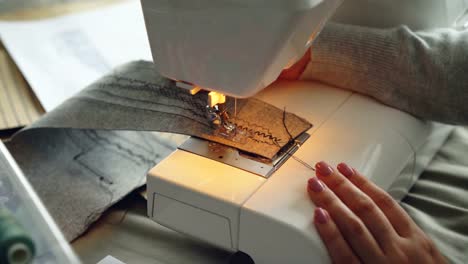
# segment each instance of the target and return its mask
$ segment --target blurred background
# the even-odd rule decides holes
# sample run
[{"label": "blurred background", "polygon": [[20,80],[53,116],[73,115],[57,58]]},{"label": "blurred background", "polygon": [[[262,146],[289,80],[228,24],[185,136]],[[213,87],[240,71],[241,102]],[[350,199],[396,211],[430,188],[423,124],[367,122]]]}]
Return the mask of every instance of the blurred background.
[{"label": "blurred background", "polygon": [[47,7],[52,5],[63,4],[75,3],[92,2],[99,2],[99,0],[0,0],[0,15],[8,14],[9,13],[19,11],[23,11],[29,9],[33,9],[41,7]]}]

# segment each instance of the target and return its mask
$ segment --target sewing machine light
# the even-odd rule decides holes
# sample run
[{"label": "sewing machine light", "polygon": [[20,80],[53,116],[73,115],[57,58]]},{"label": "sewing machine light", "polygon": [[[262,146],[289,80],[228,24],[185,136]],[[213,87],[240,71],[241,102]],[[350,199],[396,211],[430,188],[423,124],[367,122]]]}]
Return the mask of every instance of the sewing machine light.
[{"label": "sewing machine light", "polygon": [[201,92],[201,87],[197,86],[195,86],[191,89],[190,90],[190,94],[193,95],[197,94],[200,90]]},{"label": "sewing machine light", "polygon": [[[218,92],[212,91],[208,93],[208,106],[212,108],[217,105],[226,103],[226,96],[223,94]],[[195,95],[196,94],[202,90],[207,90],[199,86],[191,84],[187,82],[180,81],[176,81],[176,85],[181,88],[187,89],[191,95]]]},{"label": "sewing machine light", "polygon": [[210,107],[214,107],[215,105],[224,104],[226,101],[226,96],[223,94],[217,92],[211,91],[208,95],[208,104]]}]

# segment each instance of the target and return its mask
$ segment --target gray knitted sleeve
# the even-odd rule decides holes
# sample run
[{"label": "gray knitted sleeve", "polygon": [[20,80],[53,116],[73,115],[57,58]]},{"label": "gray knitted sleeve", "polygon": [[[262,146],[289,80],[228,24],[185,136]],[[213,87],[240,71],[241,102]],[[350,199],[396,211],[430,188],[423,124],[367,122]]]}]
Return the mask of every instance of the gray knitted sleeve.
[{"label": "gray knitted sleeve", "polygon": [[421,118],[455,124],[468,124],[468,30],[460,31],[453,29],[438,29],[422,32],[412,32],[409,28],[404,26],[390,29],[374,29],[355,26],[330,23],[323,30],[312,47],[311,60],[300,79],[315,80],[368,95],[388,105],[402,110]]}]

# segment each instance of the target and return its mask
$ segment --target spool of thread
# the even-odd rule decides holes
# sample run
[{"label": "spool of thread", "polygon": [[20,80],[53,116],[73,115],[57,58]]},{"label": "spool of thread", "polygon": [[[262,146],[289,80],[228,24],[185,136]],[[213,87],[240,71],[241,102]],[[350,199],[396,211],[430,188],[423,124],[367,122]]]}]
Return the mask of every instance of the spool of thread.
[{"label": "spool of thread", "polygon": [[32,239],[28,233],[24,229],[11,213],[4,209],[0,209],[0,263],[11,264],[24,264],[31,263],[33,259],[35,252],[35,247]]}]

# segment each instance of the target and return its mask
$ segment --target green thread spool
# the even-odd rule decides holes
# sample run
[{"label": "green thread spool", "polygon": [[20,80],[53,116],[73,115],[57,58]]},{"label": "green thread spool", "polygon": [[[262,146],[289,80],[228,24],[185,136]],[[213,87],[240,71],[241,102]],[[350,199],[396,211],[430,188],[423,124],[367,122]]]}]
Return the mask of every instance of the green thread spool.
[{"label": "green thread spool", "polygon": [[5,210],[0,208],[0,263],[11,264],[24,264],[31,263],[35,253],[35,249],[33,241],[29,235],[22,227],[19,223],[9,212]]}]

